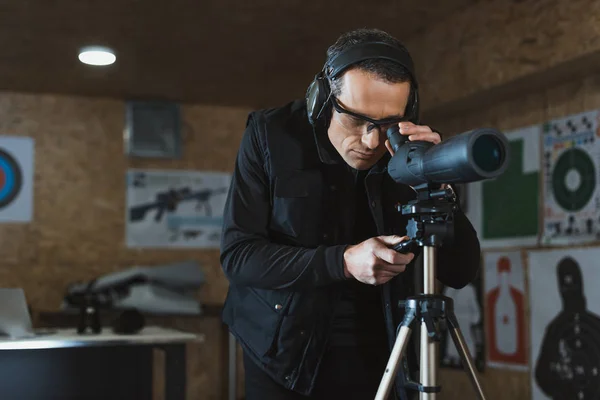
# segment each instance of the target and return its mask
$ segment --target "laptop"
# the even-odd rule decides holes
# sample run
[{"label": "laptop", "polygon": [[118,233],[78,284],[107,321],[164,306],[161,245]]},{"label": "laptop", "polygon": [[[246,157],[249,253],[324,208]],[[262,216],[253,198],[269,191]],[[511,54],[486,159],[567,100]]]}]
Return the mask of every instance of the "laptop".
[{"label": "laptop", "polygon": [[8,337],[12,339],[38,337],[38,333],[33,329],[32,322],[27,303],[24,291],[20,288],[0,288],[0,337]]}]

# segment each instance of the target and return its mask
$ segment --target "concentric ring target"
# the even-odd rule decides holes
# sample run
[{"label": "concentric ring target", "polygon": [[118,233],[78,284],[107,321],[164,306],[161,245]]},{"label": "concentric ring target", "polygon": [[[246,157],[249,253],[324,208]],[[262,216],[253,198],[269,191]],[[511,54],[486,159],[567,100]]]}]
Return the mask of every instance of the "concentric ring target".
[{"label": "concentric ring target", "polygon": [[577,211],[581,209],[589,202],[593,195],[596,186],[595,169],[593,162],[587,153],[582,150],[575,148],[571,148],[563,153],[559,158],[555,166],[552,176],[552,183],[554,195],[558,204],[564,209],[568,211]]},{"label": "concentric ring target", "polygon": [[22,172],[20,166],[12,155],[5,150],[0,148],[0,209],[11,203],[20,192],[23,183],[22,178]]}]

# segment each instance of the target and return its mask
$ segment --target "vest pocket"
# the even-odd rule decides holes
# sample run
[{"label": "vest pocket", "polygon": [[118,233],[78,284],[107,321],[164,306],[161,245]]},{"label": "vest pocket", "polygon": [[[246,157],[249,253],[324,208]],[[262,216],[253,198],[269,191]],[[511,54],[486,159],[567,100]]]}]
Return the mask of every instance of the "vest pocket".
[{"label": "vest pocket", "polygon": [[318,244],[322,207],[322,181],[320,171],[295,171],[280,175],[275,178],[272,216],[270,224],[270,229],[291,238],[293,242],[307,246],[314,246]]},{"label": "vest pocket", "polygon": [[246,288],[239,293],[239,296],[234,315],[234,322],[235,330],[239,332],[244,338],[248,346],[260,357],[268,356],[276,345],[276,341],[282,320],[288,308],[291,292],[280,292],[256,289],[252,288]]}]

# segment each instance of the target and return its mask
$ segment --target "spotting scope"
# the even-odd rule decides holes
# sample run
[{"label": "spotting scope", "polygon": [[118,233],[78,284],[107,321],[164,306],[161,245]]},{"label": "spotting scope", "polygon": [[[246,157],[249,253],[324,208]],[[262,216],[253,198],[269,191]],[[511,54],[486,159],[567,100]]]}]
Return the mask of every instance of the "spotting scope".
[{"label": "spotting scope", "polygon": [[421,141],[409,141],[407,137],[400,134],[398,125],[394,125],[388,129],[386,133],[394,153],[388,164],[388,173],[395,182],[412,186],[418,186],[423,184],[466,183],[494,178],[501,175],[509,165],[509,149],[507,137],[498,130],[491,128],[479,128],[454,136],[435,145],[429,142]]}]

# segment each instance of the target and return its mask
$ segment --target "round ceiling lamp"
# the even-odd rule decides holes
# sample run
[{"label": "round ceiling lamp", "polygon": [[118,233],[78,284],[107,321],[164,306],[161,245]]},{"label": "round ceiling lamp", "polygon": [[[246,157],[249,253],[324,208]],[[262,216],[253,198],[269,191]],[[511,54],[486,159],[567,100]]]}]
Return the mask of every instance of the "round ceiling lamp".
[{"label": "round ceiling lamp", "polygon": [[97,66],[104,66],[113,64],[116,60],[116,57],[114,53],[110,48],[98,46],[89,46],[81,49],[78,57],[81,62],[85,64]]}]

